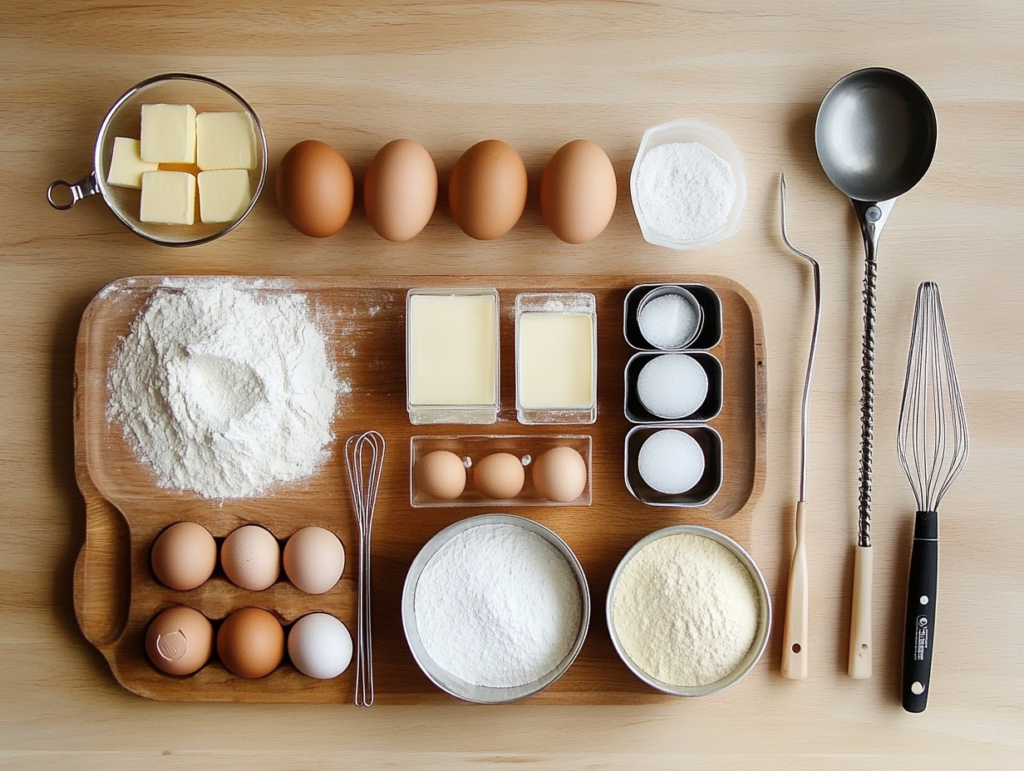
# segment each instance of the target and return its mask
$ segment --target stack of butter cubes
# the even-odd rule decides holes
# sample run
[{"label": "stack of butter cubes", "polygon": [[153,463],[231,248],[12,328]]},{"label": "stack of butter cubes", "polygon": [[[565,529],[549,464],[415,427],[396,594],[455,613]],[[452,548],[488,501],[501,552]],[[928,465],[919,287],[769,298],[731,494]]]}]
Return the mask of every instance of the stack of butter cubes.
[{"label": "stack of butter cubes", "polygon": [[193,226],[195,219],[196,190],[198,184],[200,217],[202,223],[230,223],[238,219],[246,210],[251,200],[249,171],[256,167],[255,133],[252,119],[247,112],[198,112],[190,105],[166,104],[148,104],[141,107],[141,140],[122,137],[115,138],[107,183],[113,185],[141,189],[140,218],[141,222]]}]

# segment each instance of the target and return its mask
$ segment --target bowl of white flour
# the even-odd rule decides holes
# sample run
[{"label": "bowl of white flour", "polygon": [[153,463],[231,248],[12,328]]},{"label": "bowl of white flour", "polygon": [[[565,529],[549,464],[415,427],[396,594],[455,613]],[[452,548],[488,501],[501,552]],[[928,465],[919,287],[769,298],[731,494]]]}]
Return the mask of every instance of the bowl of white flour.
[{"label": "bowl of white flour", "polygon": [[467,701],[484,704],[507,703],[532,696],[560,678],[577,657],[589,629],[590,601],[586,578],[576,555],[556,533],[531,520],[513,515],[487,514],[458,521],[435,535],[421,550],[408,570],[402,597],[402,618],[407,641],[418,666],[433,683],[451,695]]},{"label": "bowl of white flour", "polygon": [[701,248],[730,237],[738,230],[747,195],[743,157],[729,135],[709,123],[684,119],[657,125],[644,132],[630,175],[630,188],[633,207],[644,239],[652,244],[682,250]]},{"label": "bowl of white flour", "polygon": [[765,650],[771,626],[771,602],[766,582],[753,560],[739,544],[718,531],[698,526],[678,525],[657,530],[640,540],[626,553],[612,577],[607,597],[606,615],[613,645],[626,666],[642,681],[664,693],[681,696],[701,696],[719,692],[737,683],[753,668]]}]

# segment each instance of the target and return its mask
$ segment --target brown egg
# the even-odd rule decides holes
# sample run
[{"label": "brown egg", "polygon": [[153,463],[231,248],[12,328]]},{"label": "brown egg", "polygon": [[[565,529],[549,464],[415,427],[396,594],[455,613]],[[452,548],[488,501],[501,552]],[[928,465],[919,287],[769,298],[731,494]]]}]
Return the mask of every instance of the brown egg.
[{"label": "brown egg", "polygon": [[281,564],[281,552],[279,543],[269,531],[256,525],[247,525],[237,529],[228,535],[221,547],[221,565],[229,580],[241,588],[253,591],[262,591],[273,585],[279,577]]},{"label": "brown egg", "polygon": [[570,447],[558,447],[547,451],[535,460],[532,466],[531,477],[538,494],[542,497],[555,502],[566,503],[576,500],[584,491],[587,481],[587,469],[586,464],[580,453]]},{"label": "brown egg", "polygon": [[299,530],[292,535],[286,543],[283,553],[283,563],[286,574],[291,582],[300,590],[309,594],[323,594],[335,586],[343,574],[345,563],[345,551],[342,543],[335,534],[323,528],[311,526]]},{"label": "brown egg", "polygon": [[505,234],[516,224],[524,211],[527,194],[527,173],[521,157],[510,145],[498,140],[487,140],[471,146],[460,158],[453,169],[449,182],[448,198],[452,215],[459,227],[468,235],[479,240],[495,239]]},{"label": "brown egg", "polygon": [[266,610],[250,607],[237,610],[225,619],[218,632],[217,639],[217,652],[222,664],[231,672],[240,677],[251,679],[263,678],[277,668],[283,659],[285,639],[283,628],[276,618]]},{"label": "brown egg", "polygon": [[443,500],[453,500],[459,497],[464,491],[467,479],[466,468],[461,458],[454,453],[447,451],[435,451],[426,454],[417,461],[414,470],[414,481],[419,489],[431,497]]},{"label": "brown egg", "polygon": [[420,144],[408,139],[398,139],[387,144],[379,150],[367,170],[363,187],[364,204],[368,220],[375,231],[385,239],[395,242],[403,242],[412,239],[424,228],[432,215],[437,201],[438,179],[436,168],[428,152]]},{"label": "brown egg", "polygon": [[575,245],[591,240],[602,232],[612,217],[616,201],[617,187],[614,170],[608,157],[600,146],[588,140],[574,140],[560,148],[551,158],[543,172],[540,188],[540,204],[542,215],[550,228],[559,239]]},{"label": "brown egg", "polygon": [[506,499],[516,497],[522,489],[525,481],[525,472],[521,460],[514,455],[507,453],[494,453],[482,459],[474,468],[474,483],[481,494],[492,499]]},{"label": "brown egg", "polygon": [[297,144],[286,153],[277,169],[276,190],[278,204],[289,223],[305,235],[322,238],[333,235],[345,225],[351,213],[354,196],[354,182],[352,173],[345,159],[331,146],[315,140],[307,140]]},{"label": "brown egg", "polygon": [[169,588],[181,591],[188,591],[196,588],[209,579],[215,569],[217,557],[217,545],[212,535],[202,526],[196,522],[177,522],[163,531],[154,542],[151,554],[152,569],[158,580]]},{"label": "brown egg", "polygon": [[209,659],[212,649],[213,632],[211,622],[198,611],[188,607],[180,606],[166,609],[151,621],[146,633],[145,646],[148,657],[156,667],[166,673],[174,675],[189,675],[201,669]]}]

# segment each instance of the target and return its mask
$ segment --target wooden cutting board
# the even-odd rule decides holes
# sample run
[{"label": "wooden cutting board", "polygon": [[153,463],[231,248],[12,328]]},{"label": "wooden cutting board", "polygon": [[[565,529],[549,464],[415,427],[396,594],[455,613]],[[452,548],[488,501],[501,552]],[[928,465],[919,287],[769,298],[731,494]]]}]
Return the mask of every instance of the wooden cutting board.
[{"label": "wooden cutting board", "polygon": [[[354,666],[333,681],[307,679],[287,663],[260,681],[235,678],[215,659],[192,677],[178,678],[162,674],[149,663],[142,645],[147,624],[161,610],[180,603],[194,607],[216,623],[238,607],[259,606],[274,612],[286,626],[308,612],[322,610],[338,617],[356,633],[356,528],[347,486],[342,446],[346,437],[373,428],[383,433],[388,445],[373,531],[374,663],[377,704],[461,703],[436,689],[418,669],[405,643],[400,616],[400,598],[406,571],[419,549],[438,531],[460,519],[494,510],[529,516],[557,532],[576,553],[589,579],[593,608],[589,634],[580,656],[561,679],[525,703],[566,704],[626,704],[670,700],[637,680],[616,656],[605,625],[604,602],[612,572],[630,546],[651,531],[673,524],[701,524],[719,529],[749,549],[751,515],[762,492],[766,470],[766,366],[762,320],[755,300],[742,286],[719,276],[555,276],[240,278],[236,281],[268,291],[303,291],[326,328],[340,379],[352,386],[340,399],[331,458],[310,480],[274,489],[261,498],[218,501],[157,487],[151,471],[136,459],[117,425],[106,420],[107,374],[116,345],[164,277],[123,278],[97,295],[84,314],[77,343],[75,375],[75,448],[77,479],[86,501],[86,538],[75,569],[75,607],[83,633],[106,657],[116,678],[127,689],[150,698],[179,701],[351,702],[354,695]],[[654,508],[630,496],[623,482],[623,442],[630,425],[623,415],[623,370],[632,351],[623,338],[623,300],[636,283],[705,283],[720,295],[725,334],[713,352],[724,368],[724,409],[711,423],[723,437],[725,484],[711,503],[700,509]],[[593,437],[593,504],[589,507],[506,509],[492,505],[414,510],[409,501],[410,437],[423,434],[554,434],[587,434]],[[501,413],[494,426],[411,426],[405,408],[404,306],[406,289],[419,286],[494,286],[501,301]],[[350,556],[342,581],[324,596],[305,595],[283,579],[265,592],[250,592],[231,585],[220,571],[196,591],[176,592],[157,583],[149,568],[150,545],[163,528],[181,519],[199,521],[219,540],[241,524],[260,523],[282,541],[299,528],[317,524],[340,536]],[[520,426],[515,417],[513,306],[517,292],[536,291],[590,291],[597,298],[600,413],[592,426]]]}]

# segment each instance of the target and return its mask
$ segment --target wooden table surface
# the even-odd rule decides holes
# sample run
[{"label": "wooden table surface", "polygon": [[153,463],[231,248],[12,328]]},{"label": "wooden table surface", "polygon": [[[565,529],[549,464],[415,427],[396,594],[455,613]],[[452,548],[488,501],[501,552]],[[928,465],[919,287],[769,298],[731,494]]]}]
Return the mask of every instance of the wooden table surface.
[{"label": "wooden table surface", "polygon": [[[1024,290],[1024,6],[1018,1],[814,2],[482,3],[352,2],[339,9],[272,2],[132,5],[50,1],[0,6],[0,337],[0,766],[11,769],[454,767],[525,762],[536,768],[890,768],[912,763],[938,769],[1019,768],[1024,764],[1024,536],[1019,497],[1024,468],[1024,326],[1016,309]],[[77,629],[71,599],[71,569],[83,537],[84,506],[73,477],[71,381],[75,334],[84,307],[102,285],[126,275],[170,273],[330,274],[334,273],[718,273],[740,281],[759,299],[765,320],[769,379],[769,480],[754,519],[753,553],[772,588],[777,618],[765,658],[742,685],[712,698],[635,707],[441,707],[356,709],[350,706],[181,705],[147,701],[123,691]],[[250,100],[267,129],[272,169],[294,142],[313,137],[336,145],[360,179],[375,151],[392,138],[411,136],[431,150],[444,181],[459,153],[478,140],[497,136],[519,149],[531,175],[531,198],[522,220],[506,238],[482,244],[463,236],[442,204],[424,232],[409,244],[391,245],[373,234],[360,207],[339,235],[320,242],[300,236],[282,219],[270,190],[238,232],[207,246],[177,251],[148,244],[123,228],[98,198],[61,213],[44,203],[46,184],[87,174],[95,131],[108,106],[134,82],[167,71],[199,72],[223,80]],[[875,677],[855,682],[846,673],[857,486],[861,246],[851,207],[822,174],[813,149],[813,119],[824,91],[844,73],[870,64],[893,67],[915,78],[936,104],[940,139],[932,168],[919,186],[899,200],[884,231],[880,259],[874,502]],[[971,429],[972,458],[942,505],[941,573],[933,692],[926,714],[906,715],[899,706],[900,638],[914,501],[895,456],[895,432],[915,289],[926,278],[941,284]],[[711,121],[734,137],[748,164],[749,198],[738,236],[698,252],[674,252],[643,243],[628,198],[628,171],[644,128],[680,116]],[[810,677],[797,683],[780,678],[781,624],[798,481],[799,401],[812,310],[809,272],[778,238],[778,171],[789,181],[791,236],[822,263],[825,313],[811,411],[809,484],[811,597]],[[544,228],[535,199],[540,170],[557,147],[576,136],[594,139],[610,153],[619,181],[619,202],[607,232],[585,246],[562,245]]]}]

